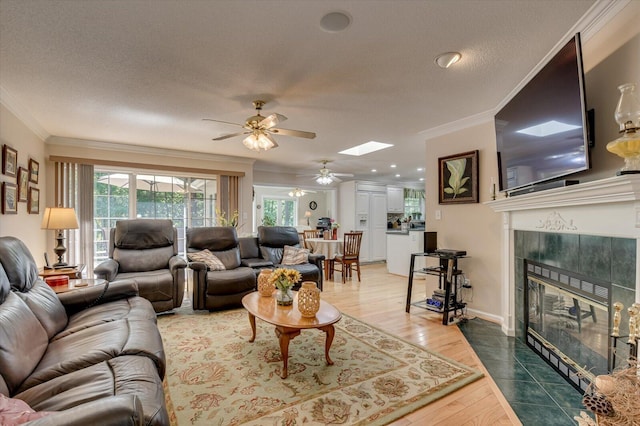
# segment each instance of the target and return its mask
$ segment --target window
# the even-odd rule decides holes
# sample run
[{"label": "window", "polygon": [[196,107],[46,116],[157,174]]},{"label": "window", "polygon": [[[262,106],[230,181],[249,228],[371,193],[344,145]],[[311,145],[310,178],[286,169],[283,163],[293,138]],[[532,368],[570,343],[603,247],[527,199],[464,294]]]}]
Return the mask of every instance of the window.
[{"label": "window", "polygon": [[263,209],[262,224],[266,226],[295,226],[297,219],[296,215],[297,209],[297,200],[292,200],[291,198],[265,197],[262,203]]},{"label": "window", "polygon": [[422,216],[422,212],[424,209],[424,196],[425,194],[423,190],[417,190],[408,188],[404,188],[404,216],[407,217],[411,216],[413,220],[421,220]]},{"label": "window", "polygon": [[97,263],[108,258],[108,243],[110,228],[114,227],[117,220],[132,218],[154,218],[171,219],[178,232],[178,245],[180,253],[185,253],[185,236],[187,227],[214,226],[216,222],[215,210],[216,198],[216,180],[199,178],[155,175],[147,175],[100,170],[94,173],[94,231],[95,235],[94,260]]}]

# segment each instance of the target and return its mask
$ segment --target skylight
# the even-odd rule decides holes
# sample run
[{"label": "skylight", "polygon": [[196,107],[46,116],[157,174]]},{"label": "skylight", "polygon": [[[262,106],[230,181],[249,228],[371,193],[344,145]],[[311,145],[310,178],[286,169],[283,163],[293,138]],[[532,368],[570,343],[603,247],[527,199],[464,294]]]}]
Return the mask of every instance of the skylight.
[{"label": "skylight", "polygon": [[363,144],[355,146],[346,150],[341,151],[338,153],[355,156],[360,156],[364,155],[380,150],[393,146],[393,144],[383,143],[374,141],[370,141]]},{"label": "skylight", "polygon": [[542,137],[564,132],[575,129],[580,128],[580,126],[572,125],[553,120],[543,123],[516,131],[516,132],[533,136]]}]

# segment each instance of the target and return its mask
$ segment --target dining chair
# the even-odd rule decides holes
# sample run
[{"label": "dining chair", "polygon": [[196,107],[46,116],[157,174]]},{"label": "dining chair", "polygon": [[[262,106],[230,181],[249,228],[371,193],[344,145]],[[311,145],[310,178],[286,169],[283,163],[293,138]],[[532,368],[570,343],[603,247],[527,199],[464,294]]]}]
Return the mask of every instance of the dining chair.
[{"label": "dining chair", "polygon": [[304,230],[303,233],[304,247],[308,249],[312,249],[306,243],[306,239],[311,238],[321,238],[322,236],[322,231],[317,229],[312,229],[314,230]]},{"label": "dining chair", "polygon": [[[359,256],[363,233],[361,232],[349,232],[344,234],[343,253],[340,255],[335,256],[335,258],[330,261],[330,277],[333,277],[335,271],[341,272],[342,278],[342,282],[345,283],[347,276],[351,277],[354,265],[358,275],[358,280],[360,283],[361,279]],[[341,264],[340,269],[335,268],[337,263]]]}]

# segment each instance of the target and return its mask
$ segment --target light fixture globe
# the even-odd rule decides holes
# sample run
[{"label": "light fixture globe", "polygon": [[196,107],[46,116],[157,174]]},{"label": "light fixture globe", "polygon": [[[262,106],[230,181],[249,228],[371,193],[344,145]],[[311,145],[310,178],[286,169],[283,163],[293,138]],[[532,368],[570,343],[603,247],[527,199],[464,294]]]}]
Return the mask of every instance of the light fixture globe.
[{"label": "light fixture globe", "polygon": [[608,151],[624,158],[625,164],[617,174],[635,174],[640,173],[640,100],[636,91],[636,84],[632,83],[628,83],[618,87],[621,94],[616,108],[614,116],[620,127],[620,132],[624,134],[619,138],[608,143],[606,147]]}]

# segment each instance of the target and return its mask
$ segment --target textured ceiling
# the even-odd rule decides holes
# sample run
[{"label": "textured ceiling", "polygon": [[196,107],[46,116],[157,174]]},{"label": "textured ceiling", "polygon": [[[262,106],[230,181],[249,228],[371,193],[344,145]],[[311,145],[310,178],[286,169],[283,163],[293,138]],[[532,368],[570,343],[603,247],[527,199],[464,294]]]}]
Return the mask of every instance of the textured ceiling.
[{"label": "textured ceiling", "polygon": [[[313,172],[320,168],[319,159],[333,159],[328,167],[337,172],[356,173],[356,178],[398,180],[390,174],[389,163],[396,162],[402,176],[399,181],[414,182],[424,173],[415,171],[425,163],[425,131],[471,116],[491,112],[570,31],[593,4],[592,0],[509,1],[505,0],[372,0],[338,1],[287,0],[183,1],[68,1],[0,0],[0,88],[16,100],[49,135],[211,153],[256,158],[257,170],[281,170],[298,164],[298,172]],[[280,127],[317,132],[316,140],[276,136],[280,148],[258,154],[244,148],[240,137],[214,143],[211,138],[238,130],[231,126],[200,120],[204,117],[239,123],[253,113],[252,99],[266,99],[263,116],[274,111],[289,117]],[[343,10],[353,17],[351,26],[341,33],[328,33],[318,25],[324,13]],[[371,140],[396,144],[393,148],[358,158],[337,154],[339,150]],[[459,50],[464,58],[455,66],[445,71],[433,65],[436,54]],[[376,176],[370,172],[371,167],[380,170]]]}]

